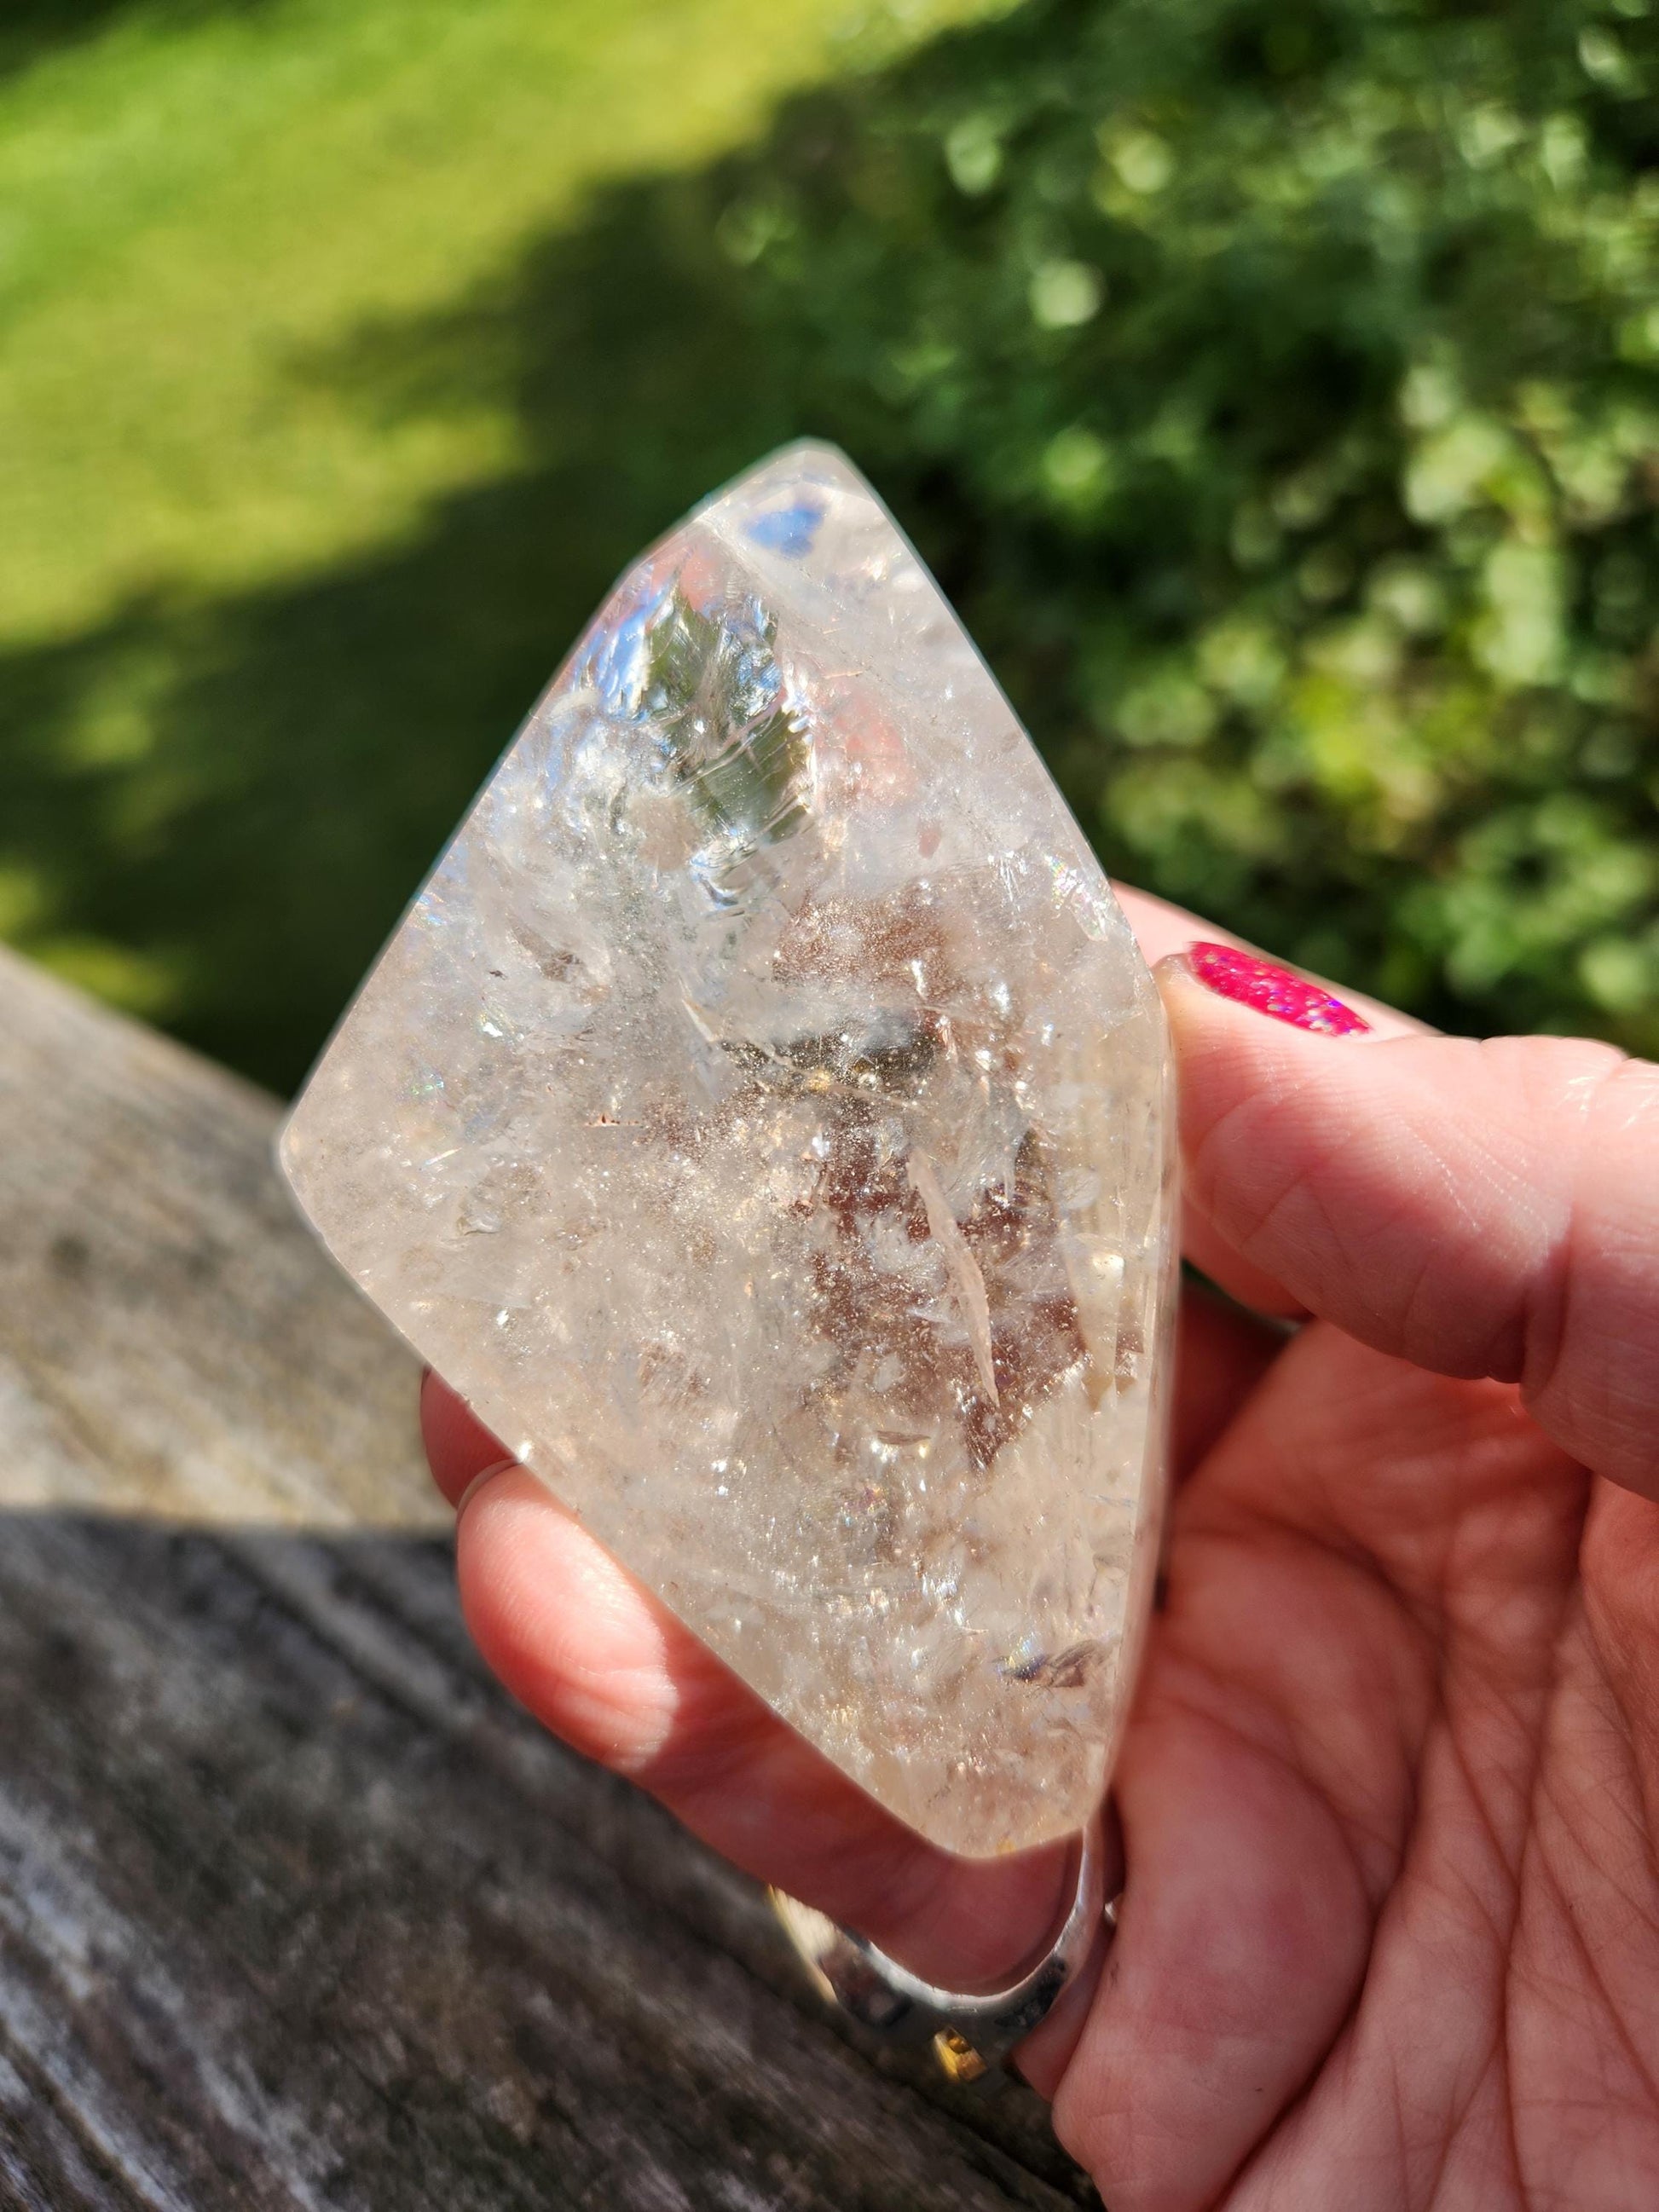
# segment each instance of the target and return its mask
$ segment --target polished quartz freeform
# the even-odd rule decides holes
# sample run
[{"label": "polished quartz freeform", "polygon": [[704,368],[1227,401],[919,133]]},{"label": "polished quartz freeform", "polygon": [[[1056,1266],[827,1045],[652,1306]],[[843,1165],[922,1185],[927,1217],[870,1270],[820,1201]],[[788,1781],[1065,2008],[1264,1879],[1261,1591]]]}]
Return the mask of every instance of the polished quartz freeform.
[{"label": "polished quartz freeform", "polygon": [[775,456],[702,509],[625,578],[526,724],[337,1030],[285,1130],[281,1158],[304,1211],[359,1285],[519,1456],[784,1717],[905,1821],[951,1850],[988,1855],[1077,1829],[1100,1796],[1132,1683],[1157,1551],[1172,1221],[1167,1039],[1153,985],[1093,857],[966,634],[868,486],[835,451],[805,445]]}]

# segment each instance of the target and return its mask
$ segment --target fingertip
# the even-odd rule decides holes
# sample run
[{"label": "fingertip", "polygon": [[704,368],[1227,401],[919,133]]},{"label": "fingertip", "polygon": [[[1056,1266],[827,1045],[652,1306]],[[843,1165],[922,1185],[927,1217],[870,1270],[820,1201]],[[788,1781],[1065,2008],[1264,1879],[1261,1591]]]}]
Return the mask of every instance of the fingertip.
[{"label": "fingertip", "polygon": [[[1659,1280],[1653,1261],[1659,1199],[1651,1168],[1659,1117],[1659,1072],[1595,1041],[1543,1036],[1468,1040],[1394,1028],[1370,1037],[1311,1034],[1249,1005],[1230,1003],[1166,962],[1158,972],[1175,1045],[1186,1196],[1222,1246],[1362,1343],[1444,1375],[1518,1382],[1533,1417],[1577,1461],[1647,1496],[1656,1490],[1651,1441],[1659,1389],[1651,1351]],[[1210,1270],[1234,1290],[1225,1266]]]},{"label": "fingertip", "polygon": [[457,1571],[464,1616],[485,1662],[531,1712],[580,1753],[622,1772],[636,1773],[657,1755],[674,1729],[678,1699],[669,1639],[659,1610],[645,1591],[528,1470],[511,1463],[467,1491],[457,1524]]},{"label": "fingertip", "polygon": [[1367,1102],[1388,1077],[1365,1047],[1397,1042],[1372,1031],[1346,1033],[1314,1029],[1206,987],[1184,955],[1162,960],[1155,973],[1170,1024],[1175,1060],[1189,1257],[1245,1304],[1280,1314],[1319,1310],[1289,1272],[1276,1237],[1260,1236],[1291,1188],[1303,1183],[1310,1170],[1341,1163],[1345,1127],[1358,1134]]},{"label": "fingertip", "polygon": [[1111,887],[1133,933],[1144,959],[1155,971],[1162,961],[1179,955],[1185,948],[1201,937],[1226,934],[1192,913],[1146,891],[1114,878]]},{"label": "fingertip", "polygon": [[420,1423],[429,1468],[436,1486],[452,1506],[459,1507],[470,1486],[484,1471],[512,1463],[512,1454],[483,1424],[462,1399],[429,1367],[422,1371],[419,1398]]},{"label": "fingertip", "polygon": [[[1383,1071],[1364,1049],[1368,1036],[1315,1031],[1205,987],[1184,955],[1160,961],[1155,974],[1170,1023],[1176,1065],[1188,1257],[1231,1295],[1255,1310],[1284,1315],[1322,1310],[1322,1270],[1309,1279],[1304,1248],[1310,1236],[1341,1241],[1328,1209],[1343,1207],[1344,1164],[1370,1127],[1366,1105]],[[1288,1234],[1292,1211],[1299,1233]]]}]

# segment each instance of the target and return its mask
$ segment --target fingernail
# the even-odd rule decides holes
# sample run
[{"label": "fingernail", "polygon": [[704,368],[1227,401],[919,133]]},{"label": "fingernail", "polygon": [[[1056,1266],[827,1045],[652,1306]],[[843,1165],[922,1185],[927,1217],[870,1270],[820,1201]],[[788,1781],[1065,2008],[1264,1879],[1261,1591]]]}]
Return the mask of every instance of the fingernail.
[{"label": "fingernail", "polygon": [[513,1471],[520,1463],[509,1458],[492,1464],[481,1470],[470,1480],[456,1504],[455,1510],[458,1520],[482,1489],[504,1474]]},{"label": "fingernail", "polygon": [[1262,1012],[1308,1031],[1335,1036],[1370,1031],[1370,1024],[1322,987],[1237,948],[1203,940],[1190,946],[1183,957],[1195,979],[1217,995]]}]

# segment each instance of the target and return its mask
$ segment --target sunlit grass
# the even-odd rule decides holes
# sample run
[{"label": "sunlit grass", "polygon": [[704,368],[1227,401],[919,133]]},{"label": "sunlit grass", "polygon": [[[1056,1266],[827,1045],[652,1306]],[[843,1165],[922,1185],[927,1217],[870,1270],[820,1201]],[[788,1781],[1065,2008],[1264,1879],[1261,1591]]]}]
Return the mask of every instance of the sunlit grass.
[{"label": "sunlit grass", "polygon": [[108,12],[93,33],[40,52],[0,84],[0,644],[71,636],[137,594],[208,595],[295,574],[406,532],[432,497],[512,465],[514,419],[484,404],[400,422],[377,418],[310,368],[362,325],[458,300],[606,179],[697,160],[756,129],[781,92],[986,6],[939,0],[860,25],[843,0],[266,0],[260,6],[151,2]]},{"label": "sunlit grass", "polygon": [[1658,328],[1652,42],[1623,28],[1585,49],[1577,0],[1449,0],[1428,11],[1334,0],[896,0],[858,28],[844,0],[7,0],[0,7],[0,936],[273,1085],[293,1082],[527,703],[623,563],[720,478],[803,431],[838,438],[871,472],[939,573],[1111,865],[1295,959],[1452,1026],[1592,1027],[1649,1052],[1659,1038],[1659,726],[1653,709]]}]

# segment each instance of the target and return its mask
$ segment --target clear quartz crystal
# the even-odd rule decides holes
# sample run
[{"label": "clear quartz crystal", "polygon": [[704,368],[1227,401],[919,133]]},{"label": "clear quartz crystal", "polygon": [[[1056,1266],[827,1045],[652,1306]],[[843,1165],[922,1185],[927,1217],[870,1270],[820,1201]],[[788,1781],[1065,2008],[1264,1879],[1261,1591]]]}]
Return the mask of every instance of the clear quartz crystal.
[{"label": "clear quartz crystal", "polygon": [[623,580],[523,728],[346,1015],[285,1128],[280,1157],[303,1210],[367,1295],[568,1506],[788,1722],[902,1820],[949,1850],[988,1856],[1076,1831],[1103,1790],[1151,1601],[1162,1489],[1175,1224],[1168,1040],[1153,985],[1099,868],[1016,718],[927,573],[863,479],[833,449],[806,444],[767,460],[700,510]]}]

